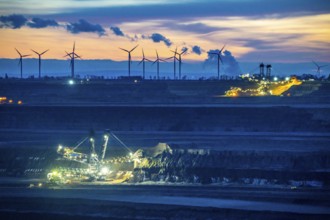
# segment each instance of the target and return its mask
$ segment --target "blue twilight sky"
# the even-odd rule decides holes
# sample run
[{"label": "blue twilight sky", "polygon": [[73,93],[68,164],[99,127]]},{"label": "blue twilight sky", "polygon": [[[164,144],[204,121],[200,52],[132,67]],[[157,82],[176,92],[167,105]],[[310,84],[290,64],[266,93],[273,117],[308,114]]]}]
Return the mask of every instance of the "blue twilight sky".
[{"label": "blue twilight sky", "polygon": [[172,55],[171,50],[187,48],[188,52],[184,59],[195,61],[203,61],[209,58],[207,52],[219,49],[226,43],[226,49],[238,60],[244,62],[286,62],[290,63],[315,61],[322,62],[330,62],[330,0],[224,0],[142,0],[138,1],[130,0],[55,0],[0,0],[0,27],[1,45],[0,58],[17,58],[15,47],[25,54],[29,54],[31,48],[41,51],[50,49],[44,58],[63,59],[64,50],[70,50],[75,40],[77,52],[87,59],[102,59],[123,60],[127,59],[127,54],[119,50],[118,47],[130,49],[139,44],[138,49],[132,53],[133,59],[138,60],[142,57],[141,48],[144,48],[146,55],[151,59],[155,59],[157,49],[161,57],[168,57]]}]

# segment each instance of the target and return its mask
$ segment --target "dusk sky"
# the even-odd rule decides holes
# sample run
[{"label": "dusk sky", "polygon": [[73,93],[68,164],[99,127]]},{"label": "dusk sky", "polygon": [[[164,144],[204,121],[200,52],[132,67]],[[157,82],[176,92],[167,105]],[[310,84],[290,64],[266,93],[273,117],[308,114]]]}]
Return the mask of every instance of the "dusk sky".
[{"label": "dusk sky", "polygon": [[0,27],[1,45],[0,58],[17,58],[16,48],[24,54],[32,54],[30,48],[40,52],[50,49],[48,53],[44,55],[44,59],[64,59],[65,51],[71,50],[73,42],[76,41],[76,52],[85,59],[101,59],[126,60],[128,55],[117,47],[130,49],[139,44],[138,49],[132,53],[133,60],[138,60],[142,55],[141,51],[143,47],[147,57],[154,60],[156,48],[162,57],[168,57],[173,54],[169,50],[188,48],[188,53],[184,59],[202,61],[207,58],[209,50],[220,49],[225,43],[227,48],[240,62],[309,62],[313,60],[321,62],[330,62],[330,0],[206,0],[202,1],[194,0],[143,0],[139,1],[129,0],[43,0],[0,0]]}]

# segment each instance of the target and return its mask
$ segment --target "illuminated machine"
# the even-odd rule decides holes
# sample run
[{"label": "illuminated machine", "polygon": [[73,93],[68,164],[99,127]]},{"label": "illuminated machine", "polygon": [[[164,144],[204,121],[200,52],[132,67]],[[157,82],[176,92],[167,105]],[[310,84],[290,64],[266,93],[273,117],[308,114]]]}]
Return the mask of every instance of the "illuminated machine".
[{"label": "illuminated machine", "polygon": [[[82,140],[76,147],[66,147],[59,145],[57,149],[57,153],[62,156],[57,161],[58,165],[53,168],[50,173],[47,174],[47,178],[50,183],[65,184],[75,182],[93,181],[97,180],[102,181],[107,181],[115,183],[123,182],[132,176],[132,171],[134,168],[134,161],[139,160],[139,154],[133,154],[131,150],[114,134],[112,132],[106,131],[103,136],[103,145],[102,143],[100,154],[96,154],[94,132],[91,131],[90,135]],[[105,157],[110,136],[113,138],[125,147],[128,152],[125,156],[119,157],[112,157],[111,160],[105,160]],[[76,149],[88,140],[89,142],[89,149],[87,153],[78,152]]]},{"label": "illuminated machine", "polygon": [[231,87],[229,91],[228,89],[225,93],[225,96],[231,97],[246,96],[279,96],[290,89],[293,86],[301,85],[303,83],[299,80],[294,76],[293,76],[289,78],[285,78],[287,80],[279,81],[275,76],[274,81],[266,80],[257,80],[250,78],[248,78],[248,80],[257,82],[257,86],[258,87],[254,88],[243,89],[239,87]]}]

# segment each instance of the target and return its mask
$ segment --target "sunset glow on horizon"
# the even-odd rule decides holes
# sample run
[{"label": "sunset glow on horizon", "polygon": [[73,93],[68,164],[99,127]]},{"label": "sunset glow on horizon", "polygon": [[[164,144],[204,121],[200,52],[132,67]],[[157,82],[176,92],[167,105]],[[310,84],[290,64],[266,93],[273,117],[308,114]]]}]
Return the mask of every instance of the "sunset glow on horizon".
[{"label": "sunset glow on horizon", "polygon": [[[147,57],[153,60],[156,56],[155,49],[162,58],[173,56],[171,50],[188,48],[188,52],[184,59],[192,61],[204,61],[208,56],[207,51],[219,49],[226,43],[226,49],[241,61],[250,62],[255,62],[260,60],[278,62],[298,62],[314,60],[325,62],[330,62],[330,5],[324,1],[280,1],[283,6],[270,9],[265,1],[256,0],[242,1],[202,1],[188,0],[178,3],[174,1],[139,1],[138,5],[133,1],[107,1],[103,0],[95,1],[42,1],[28,0],[24,1],[1,1],[0,24],[1,47],[0,58],[17,58],[16,48],[23,54],[32,54],[31,49],[38,51],[51,49],[43,58],[48,59],[64,59],[65,51],[70,51],[75,41],[77,53],[85,59],[109,59],[117,61],[126,60],[128,55],[119,49],[119,47],[130,49],[139,44],[138,49],[132,53],[133,61],[142,58],[142,47]],[[257,5],[261,5],[251,12],[247,9]],[[238,3],[241,7],[241,11],[234,10]],[[214,11],[218,8],[223,8],[218,14]],[[166,14],[173,9],[173,13]]]}]

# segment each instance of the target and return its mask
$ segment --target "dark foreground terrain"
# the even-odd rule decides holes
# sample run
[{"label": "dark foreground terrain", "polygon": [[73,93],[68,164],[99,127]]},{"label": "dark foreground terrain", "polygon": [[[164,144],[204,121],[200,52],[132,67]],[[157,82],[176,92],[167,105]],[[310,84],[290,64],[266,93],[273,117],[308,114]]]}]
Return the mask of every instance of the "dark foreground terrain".
[{"label": "dark foreground terrain", "polygon": [[[211,81],[149,81],[137,83],[113,81],[78,84],[72,87],[61,81],[3,81],[0,87],[1,96],[23,100],[23,105],[0,105],[0,205],[1,219],[101,219],[105,218],[122,219],[138,218],[143,219],[329,219],[330,199],[329,195],[330,149],[330,87],[328,82],[308,82],[299,87],[292,88],[284,97],[256,97],[234,98],[219,97],[232,85],[247,86],[245,82]],[[46,175],[52,168],[57,157],[56,150],[57,145],[74,146],[89,133],[92,128],[96,131],[96,146],[99,151],[104,129],[110,129],[133,150],[152,147],[161,142],[167,143],[173,150],[172,154],[165,153],[150,161],[150,165],[135,171],[136,179],[121,185],[84,184],[75,186],[28,188],[31,183],[44,182]],[[107,157],[121,155],[123,151],[119,143],[110,139]],[[81,150],[89,147],[84,145]]]},{"label": "dark foreground terrain", "polygon": [[0,192],[1,216],[13,219],[21,218],[28,219],[104,219],[108,218],[117,219],[130,219],[134,218],[143,219],[263,219],[327,219],[330,215],[328,196],[330,192],[314,189],[292,189],[232,187],[180,185],[160,186],[130,185],[106,186],[86,185],[69,188],[35,189],[22,188],[17,186],[14,188],[2,187]]}]

